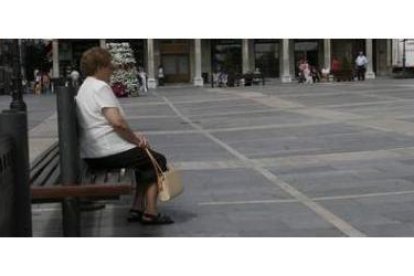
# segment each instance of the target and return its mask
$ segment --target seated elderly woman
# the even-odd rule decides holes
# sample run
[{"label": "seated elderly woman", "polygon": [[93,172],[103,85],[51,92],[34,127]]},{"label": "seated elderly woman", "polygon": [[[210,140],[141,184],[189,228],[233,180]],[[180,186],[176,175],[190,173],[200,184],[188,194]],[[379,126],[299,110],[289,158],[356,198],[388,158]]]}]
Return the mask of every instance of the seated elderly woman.
[{"label": "seated elderly woman", "polygon": [[148,139],[141,133],[136,134],[129,127],[125,119],[125,114],[109,84],[110,79],[113,69],[110,52],[97,46],[83,53],[80,66],[83,74],[86,78],[80,88],[76,97],[77,107],[80,129],[80,140],[81,156],[91,168],[134,168],[138,180],[141,172],[146,171],[151,173],[147,184],[137,180],[133,205],[129,212],[128,221],[133,222],[140,222],[144,224],[168,224],[173,223],[173,219],[159,213],[157,209],[157,200],[159,188],[156,182],[156,175],[152,164],[144,149],[149,149],[164,171],[167,170],[166,159],[163,155],[150,149]]}]

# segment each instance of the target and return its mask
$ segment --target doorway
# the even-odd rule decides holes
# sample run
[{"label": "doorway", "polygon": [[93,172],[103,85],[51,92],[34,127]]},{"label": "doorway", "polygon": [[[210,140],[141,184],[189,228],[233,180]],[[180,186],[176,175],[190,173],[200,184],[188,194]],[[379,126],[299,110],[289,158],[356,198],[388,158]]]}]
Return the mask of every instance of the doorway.
[{"label": "doorway", "polygon": [[302,59],[306,59],[311,66],[319,67],[319,41],[317,40],[295,40],[294,44],[294,48],[295,70],[295,75],[298,75],[298,65],[300,60]]},{"label": "doorway", "polygon": [[189,76],[189,55],[162,55],[162,64],[164,69],[165,81],[169,83],[178,83],[189,82],[190,77]]},{"label": "doorway", "polygon": [[160,44],[160,52],[161,56],[160,61],[164,69],[165,83],[186,83],[190,82],[190,60],[189,41],[180,39],[172,39],[170,40],[162,40]]}]

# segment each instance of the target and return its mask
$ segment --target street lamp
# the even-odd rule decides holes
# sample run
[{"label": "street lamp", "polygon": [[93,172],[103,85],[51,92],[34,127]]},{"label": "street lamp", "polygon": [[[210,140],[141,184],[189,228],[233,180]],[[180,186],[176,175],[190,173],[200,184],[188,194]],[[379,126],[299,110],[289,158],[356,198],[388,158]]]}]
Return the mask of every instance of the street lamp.
[{"label": "street lamp", "polygon": [[13,41],[12,50],[13,53],[12,58],[13,75],[12,79],[13,81],[12,94],[12,101],[10,105],[10,109],[12,110],[25,111],[27,110],[26,105],[23,100],[22,90],[22,86],[21,63],[21,52],[20,45],[18,39],[14,39]]}]

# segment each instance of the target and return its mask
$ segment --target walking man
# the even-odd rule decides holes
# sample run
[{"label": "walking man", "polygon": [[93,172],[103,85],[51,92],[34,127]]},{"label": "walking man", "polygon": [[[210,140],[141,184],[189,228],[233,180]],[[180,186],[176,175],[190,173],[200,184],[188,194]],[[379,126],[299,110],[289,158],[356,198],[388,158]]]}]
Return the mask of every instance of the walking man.
[{"label": "walking man", "polygon": [[358,56],[355,61],[357,68],[357,76],[358,80],[365,80],[365,76],[366,66],[368,62],[367,58],[366,57],[363,53],[364,52],[360,51]]}]

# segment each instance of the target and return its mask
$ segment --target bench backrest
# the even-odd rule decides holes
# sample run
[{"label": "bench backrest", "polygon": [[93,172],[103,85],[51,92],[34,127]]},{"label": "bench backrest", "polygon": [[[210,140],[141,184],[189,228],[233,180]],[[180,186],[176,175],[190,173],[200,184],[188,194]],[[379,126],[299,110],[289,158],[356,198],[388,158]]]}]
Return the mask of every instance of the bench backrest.
[{"label": "bench backrest", "polygon": [[75,99],[76,89],[73,87],[64,87],[60,86],[56,88],[57,100],[58,126],[60,162],[62,178],[61,179],[63,185],[72,185],[80,183],[80,175],[81,169],[77,120]]}]

